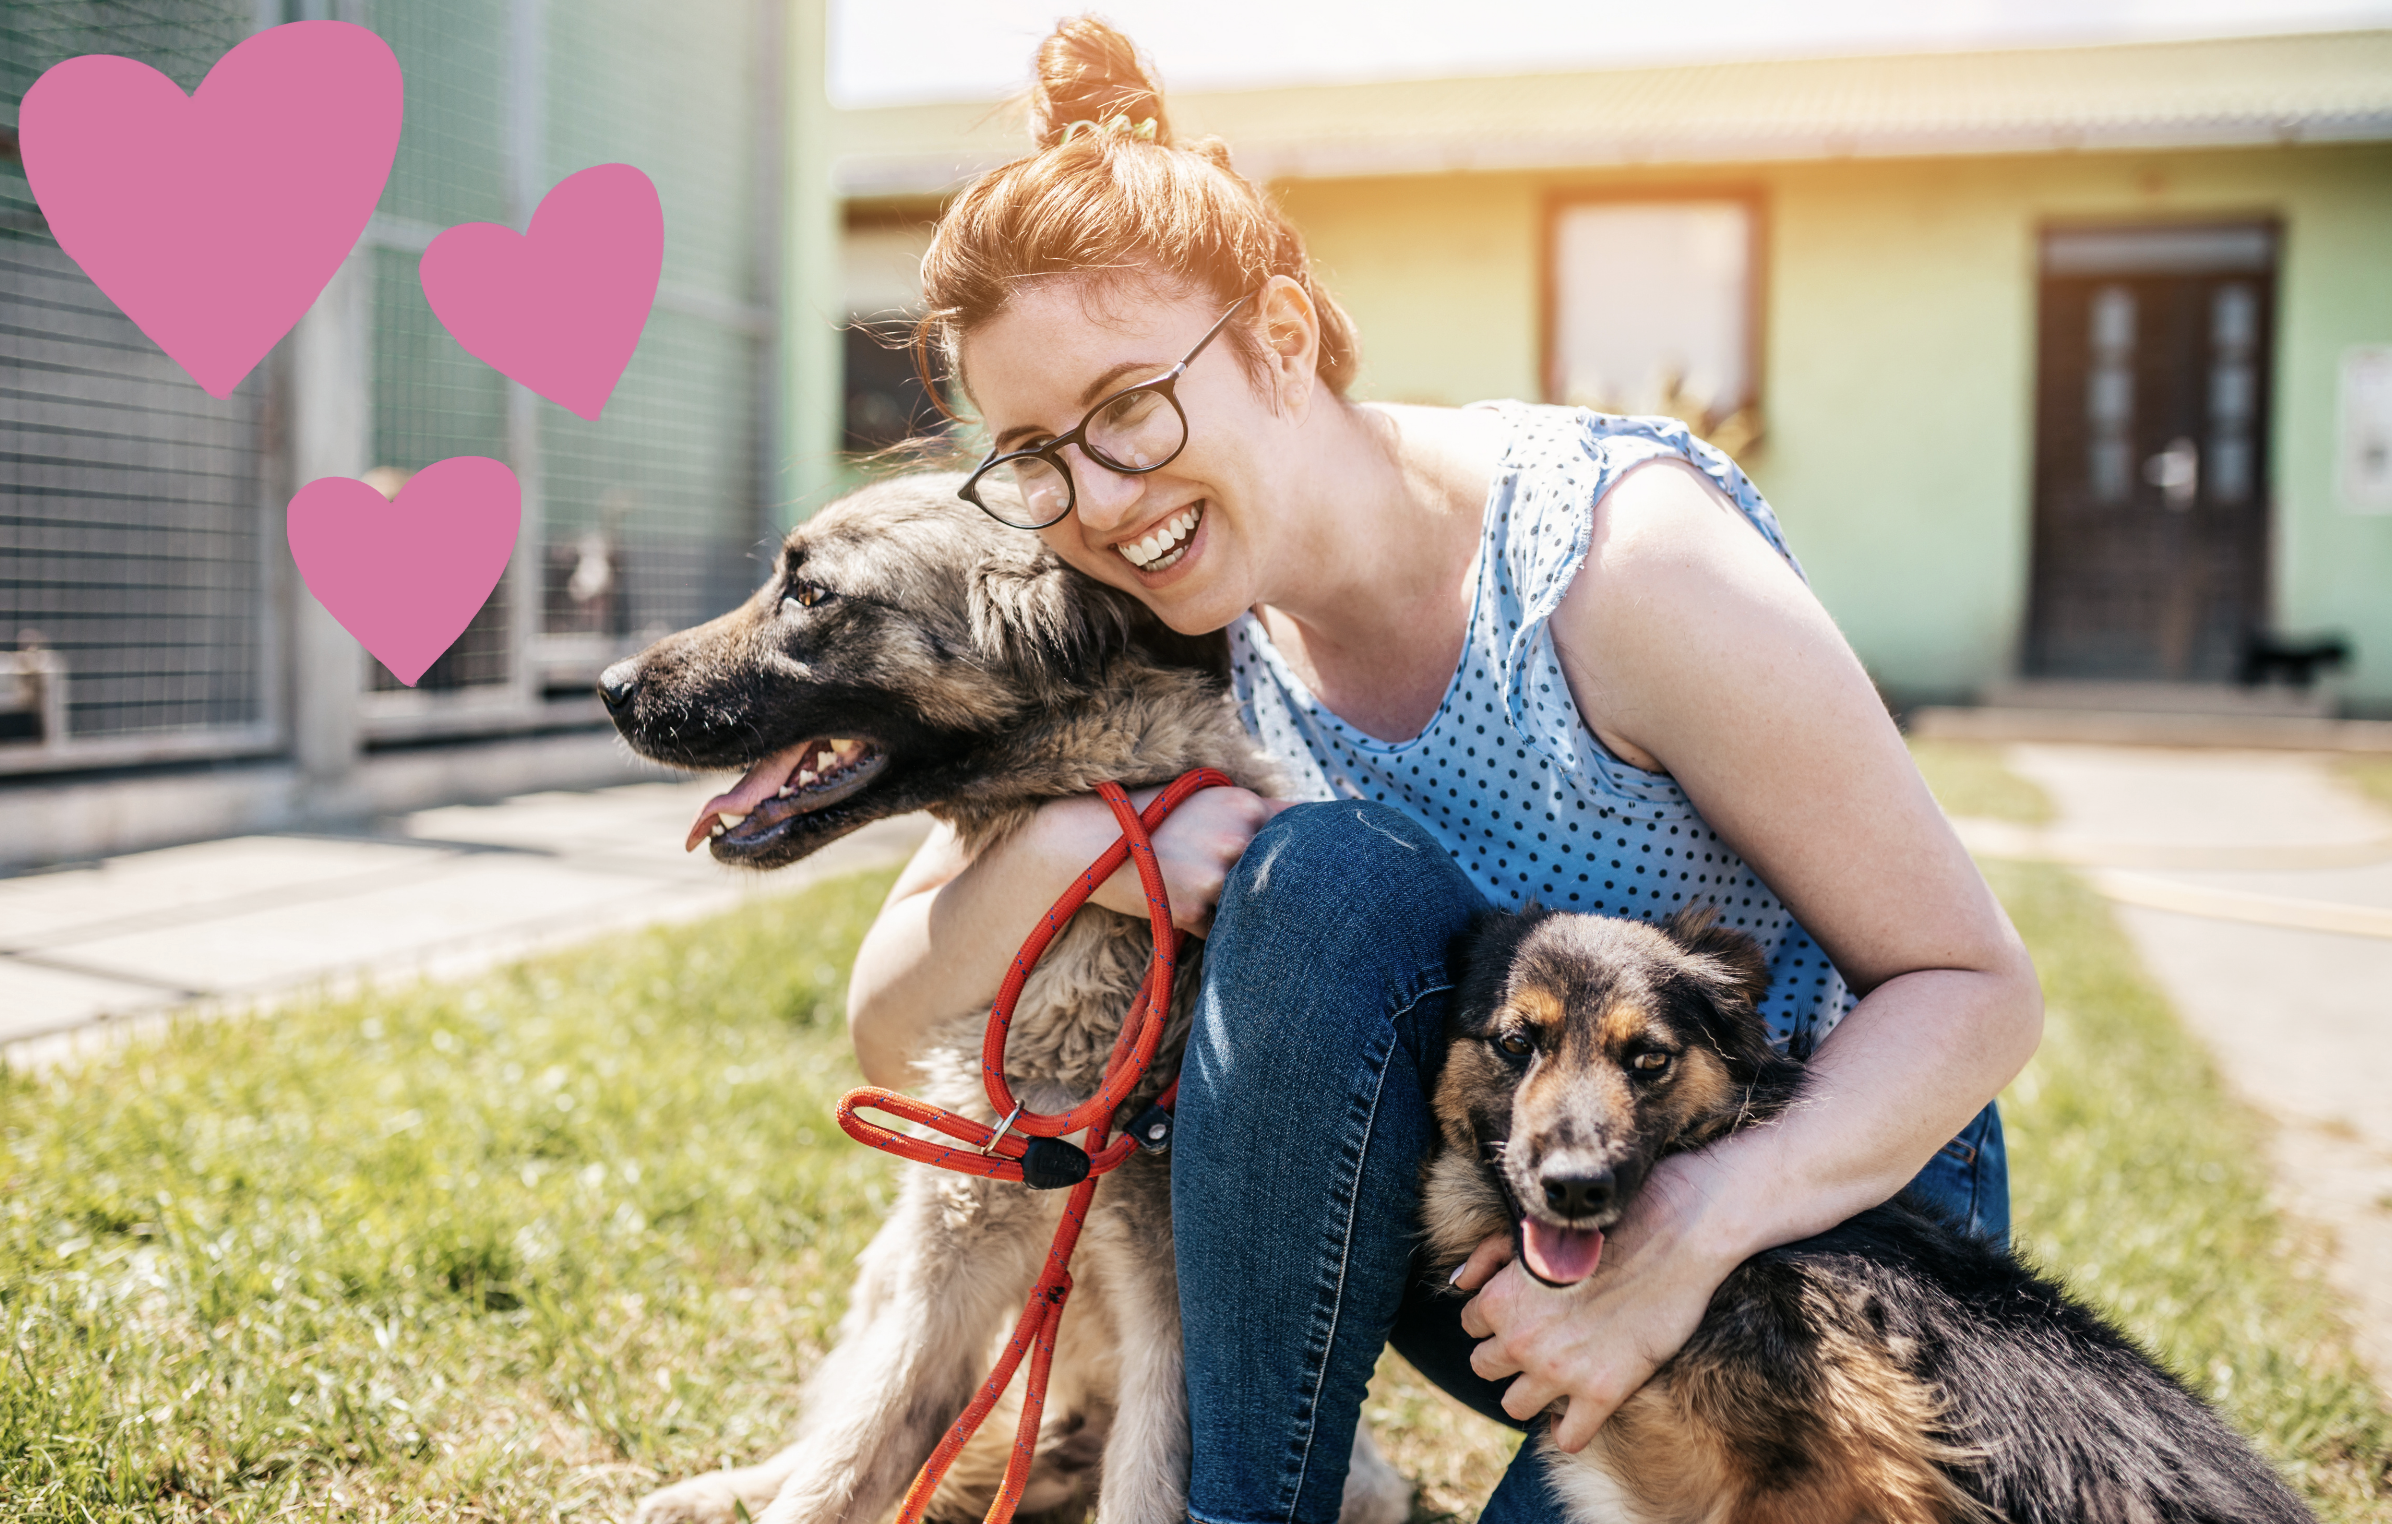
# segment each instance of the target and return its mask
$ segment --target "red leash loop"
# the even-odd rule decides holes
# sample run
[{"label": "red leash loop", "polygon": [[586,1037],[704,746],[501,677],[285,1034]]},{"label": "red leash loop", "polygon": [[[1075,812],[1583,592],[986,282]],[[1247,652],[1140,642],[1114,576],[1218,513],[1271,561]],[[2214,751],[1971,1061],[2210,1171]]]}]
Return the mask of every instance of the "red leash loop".
[{"label": "red leash loop", "polygon": [[[918,1524],[942,1478],[1006,1389],[1026,1353],[1031,1363],[1015,1445],[986,1524],[1009,1524],[1030,1472],[1060,1320],[1072,1286],[1068,1265],[1099,1178],[1127,1160],[1141,1141],[1129,1135],[1108,1141],[1118,1108],[1144,1078],[1165,1028],[1183,935],[1172,926],[1169,901],[1149,835],[1184,800],[1203,788],[1235,785],[1218,770],[1200,767],[1179,777],[1140,813],[1117,783],[1097,784],[1123,833],[1050,908],[1016,955],[992,1008],[983,1046],[983,1079],[990,1103],[1004,1123],[999,1128],[879,1087],[860,1087],[842,1096],[837,1113],[840,1127],[855,1140],[918,1162],[967,1174],[1071,1189],[1044,1268],[1003,1354],[973,1400],[943,1438],[907,1493],[897,1524]],[[1140,991],[1124,1021],[1097,1093],[1062,1114],[1031,1113],[1015,1099],[1005,1072],[1005,1049],[1015,1007],[1026,982],[1053,938],[1125,860],[1135,861],[1149,908],[1155,950]],[[913,1136],[862,1117],[869,1109],[944,1133],[954,1144]],[[1052,1141],[1086,1129],[1085,1151]],[[1166,1110],[1176,1097],[1176,1079],[1156,1103]]]}]

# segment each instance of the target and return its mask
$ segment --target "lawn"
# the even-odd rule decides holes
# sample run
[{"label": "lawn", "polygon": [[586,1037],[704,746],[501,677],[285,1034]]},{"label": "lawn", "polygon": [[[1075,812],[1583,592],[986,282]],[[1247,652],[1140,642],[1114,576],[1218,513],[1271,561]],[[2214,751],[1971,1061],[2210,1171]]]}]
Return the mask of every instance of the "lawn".
[{"label": "lawn", "polygon": [[1908,744],[1914,761],[1941,807],[1950,815],[1991,818],[2029,826],[2050,824],[2056,813],[2051,801],[2041,788],[2013,772],[2002,762],[2000,746],[1981,742],[1912,738]]},{"label": "lawn", "polygon": [[[192,1024],[67,1072],[0,1078],[0,1361],[0,1515],[12,1519],[528,1519],[612,1517],[655,1480],[746,1457],[773,1444],[840,1308],[845,1269],[890,1195],[890,1165],[837,1135],[829,1107],[853,1076],[838,1018],[845,960],[887,883],[869,876],[447,987],[418,987],[292,1006],[269,1018]],[[2156,1348],[2259,1439],[2330,1519],[2392,1518],[2392,1425],[2357,1371],[2305,1245],[2265,1208],[2264,1140],[2140,977],[2100,903],[2059,869],[1996,865],[1994,881],[2038,954],[2054,1007],[2046,1046],[2008,1101],[2022,1240]],[[1467,1513],[1500,1468],[1510,1437],[1457,1411],[1390,1361],[1370,1405],[1383,1441],[1424,1483],[1423,1510]]]},{"label": "lawn", "polygon": [[2392,809],[2392,757],[2369,755],[2343,757],[2337,766],[2340,773],[2359,790],[2387,809]]}]

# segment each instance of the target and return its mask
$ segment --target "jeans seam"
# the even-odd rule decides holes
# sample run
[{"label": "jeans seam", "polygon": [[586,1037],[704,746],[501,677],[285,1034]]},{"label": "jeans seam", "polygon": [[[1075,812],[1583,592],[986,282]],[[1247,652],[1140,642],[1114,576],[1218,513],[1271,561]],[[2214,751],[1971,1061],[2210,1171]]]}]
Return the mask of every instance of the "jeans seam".
[{"label": "jeans seam", "polygon": [[1292,1523],[1301,1502],[1335,1341],[1342,1318],[1344,1285],[1351,1258],[1354,1228],[1362,1182],[1387,1072],[1401,1043],[1397,1028],[1402,1019],[1431,995],[1451,990],[1450,982],[1418,991],[1389,1013],[1386,1025],[1389,1047],[1376,1068],[1359,1151],[1354,1165],[1331,1300],[1330,1319],[1299,1448],[1298,1469],[1289,1498],[1286,1518]]}]

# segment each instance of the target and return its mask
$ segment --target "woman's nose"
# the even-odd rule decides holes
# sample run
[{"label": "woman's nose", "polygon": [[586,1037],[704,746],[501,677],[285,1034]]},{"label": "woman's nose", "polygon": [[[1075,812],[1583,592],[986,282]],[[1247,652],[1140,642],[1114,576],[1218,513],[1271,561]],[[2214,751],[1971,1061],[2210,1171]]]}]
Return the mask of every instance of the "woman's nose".
[{"label": "woman's nose", "polygon": [[1076,515],[1088,530],[1101,534],[1129,523],[1144,493],[1146,477],[1121,475],[1091,460],[1077,445],[1066,448],[1075,487]]}]

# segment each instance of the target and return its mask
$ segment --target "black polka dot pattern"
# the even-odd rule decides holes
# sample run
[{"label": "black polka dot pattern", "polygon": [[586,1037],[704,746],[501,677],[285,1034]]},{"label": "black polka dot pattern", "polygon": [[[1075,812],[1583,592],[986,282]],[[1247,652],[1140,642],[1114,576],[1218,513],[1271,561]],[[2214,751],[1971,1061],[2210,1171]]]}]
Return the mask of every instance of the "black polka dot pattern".
[{"label": "black polka dot pattern", "polygon": [[1492,900],[1656,921],[1693,902],[1717,905],[1725,922],[1753,936],[1771,957],[1772,982],[1762,1010],[1776,1042],[1804,1057],[1855,1002],[1838,973],[1770,889],[1711,831],[1673,779],[1630,766],[1604,749],[1578,717],[1551,638],[1549,620],[1589,550],[1593,504],[1629,467],[1666,455],[1689,459],[1725,491],[1772,546],[1792,561],[1772,510],[1732,462],[1673,420],[1606,416],[1575,409],[1503,403],[1512,437],[1492,492],[1477,559],[1468,642],[1439,709],[1420,736],[1389,744],[1352,728],[1312,698],[1250,615],[1230,627],[1233,681],[1249,729],[1285,767],[1297,797],[1372,799],[1398,807],[1425,824]]}]

